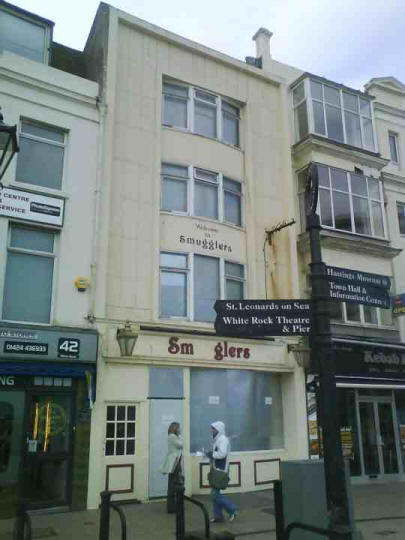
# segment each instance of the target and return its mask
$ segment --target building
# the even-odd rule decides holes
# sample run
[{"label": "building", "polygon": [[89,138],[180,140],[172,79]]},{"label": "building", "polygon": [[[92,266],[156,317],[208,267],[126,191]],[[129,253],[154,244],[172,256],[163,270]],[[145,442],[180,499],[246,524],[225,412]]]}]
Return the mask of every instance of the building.
[{"label": "building", "polygon": [[95,209],[97,202],[97,170],[99,115],[97,106],[98,84],[84,77],[82,54],[52,42],[53,23],[2,1],[0,5],[0,102],[6,123],[17,124],[20,150],[7,170],[0,192],[0,300],[1,304],[0,349],[0,518],[13,516],[18,496],[27,498],[32,507],[55,506],[86,507],[89,451],[90,409],[94,396],[98,335],[83,318],[88,314],[92,301],[87,282],[91,283],[94,258]]},{"label": "building", "polygon": [[[299,292],[295,227],[291,226],[271,236],[271,246],[266,232],[295,213],[289,138],[288,87],[283,77],[229,57],[164,30],[107,5],[100,4],[84,53],[101,87],[101,104],[105,109],[100,216],[95,307],[89,318],[101,334],[96,403],[92,415],[89,508],[97,507],[102,489],[112,490],[116,499],[147,499],[165,495],[168,481],[159,471],[167,448],[167,428],[172,421],[180,421],[184,436],[184,463],[187,493],[207,493],[208,462],[201,459],[201,450],[210,446],[210,422],[224,420],[232,443],[230,491],[262,489],[278,476],[278,460],[306,457],[307,449],[304,373],[288,350],[288,338],[233,339],[217,337],[213,328],[215,299],[273,299],[298,298]],[[128,320],[138,332],[134,352],[121,357],[115,334]],[[269,32],[261,28],[255,36],[258,49],[268,44]]]}]

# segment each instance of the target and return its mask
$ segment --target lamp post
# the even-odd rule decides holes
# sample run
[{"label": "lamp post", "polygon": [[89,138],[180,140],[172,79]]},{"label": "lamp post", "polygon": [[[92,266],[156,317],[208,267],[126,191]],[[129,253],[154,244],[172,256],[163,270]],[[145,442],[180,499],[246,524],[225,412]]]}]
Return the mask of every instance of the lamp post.
[{"label": "lamp post", "polygon": [[0,188],[4,187],[1,182],[1,181],[13,157],[19,150],[17,139],[17,125],[12,126],[4,123],[4,118],[0,110]]},{"label": "lamp post", "polygon": [[318,172],[316,164],[311,164],[308,174],[305,194],[307,225],[310,239],[313,318],[313,326],[310,338],[312,364],[319,376],[319,396],[320,422],[322,427],[323,449],[327,503],[329,516],[329,526],[332,530],[346,535],[347,539],[352,539],[349,512],[348,497],[337,412],[337,398],[333,352],[328,301],[328,285],[326,277],[326,266],[322,259],[320,230],[321,231],[320,217],[316,212],[318,197]]}]

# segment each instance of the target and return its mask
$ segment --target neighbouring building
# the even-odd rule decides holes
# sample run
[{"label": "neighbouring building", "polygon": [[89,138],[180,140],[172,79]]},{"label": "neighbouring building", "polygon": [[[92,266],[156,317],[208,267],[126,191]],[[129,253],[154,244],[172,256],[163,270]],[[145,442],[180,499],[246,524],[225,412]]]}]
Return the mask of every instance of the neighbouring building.
[{"label": "neighbouring building", "polygon": [[[291,226],[271,236],[271,246],[266,232],[295,214],[290,148],[289,91],[285,79],[171,33],[107,5],[100,4],[84,53],[100,84],[102,105],[105,109],[100,216],[95,305],[90,317],[101,336],[96,403],[92,415],[89,508],[97,507],[102,489],[112,490],[116,499],[147,499],[166,495],[167,479],[159,471],[167,449],[167,428],[172,421],[180,421],[184,439],[184,465],[187,493],[207,493],[209,465],[200,452],[211,445],[210,424],[217,419],[225,422],[232,443],[230,491],[259,490],[278,477],[279,460],[307,457],[307,436],[304,373],[288,350],[288,338],[236,339],[218,337],[213,329],[215,299],[271,299],[298,298],[299,290],[295,227]],[[127,320],[139,329],[133,355],[121,356],[115,335]],[[267,44],[269,32],[261,28],[255,37],[258,48]]]},{"label": "neighbouring building", "polygon": [[91,308],[91,294],[87,288],[91,282],[94,257],[95,210],[97,201],[97,170],[99,115],[97,107],[98,83],[84,78],[84,55],[52,42],[52,22],[0,1],[0,103],[6,124],[17,124],[20,150],[9,167],[0,190],[0,446],[0,519],[14,515],[17,497],[27,498],[31,508],[50,506],[86,507],[91,409],[94,394],[98,336],[84,318]]}]

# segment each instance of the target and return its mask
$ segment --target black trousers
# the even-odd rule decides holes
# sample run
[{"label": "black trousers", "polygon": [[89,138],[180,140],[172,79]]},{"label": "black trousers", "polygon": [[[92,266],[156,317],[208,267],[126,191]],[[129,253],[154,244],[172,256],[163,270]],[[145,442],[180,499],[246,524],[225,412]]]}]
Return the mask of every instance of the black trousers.
[{"label": "black trousers", "polygon": [[168,480],[167,503],[167,513],[175,513],[176,509],[175,492],[175,488],[177,480],[178,475],[180,475],[182,471],[181,466],[181,460],[179,460],[173,472],[168,474]]}]

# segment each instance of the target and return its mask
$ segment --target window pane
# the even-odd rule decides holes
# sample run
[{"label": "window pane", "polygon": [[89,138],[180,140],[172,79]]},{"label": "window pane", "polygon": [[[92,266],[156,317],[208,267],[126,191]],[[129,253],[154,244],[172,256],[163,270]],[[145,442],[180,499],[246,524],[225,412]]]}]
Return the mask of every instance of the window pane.
[{"label": "window pane", "polygon": [[351,180],[351,190],[353,194],[367,197],[368,196],[367,187],[367,182],[366,177],[362,175],[357,175],[352,173],[350,174]]},{"label": "window pane", "polygon": [[232,276],[242,278],[244,277],[244,266],[239,264],[227,262],[225,262],[225,274],[228,276]]},{"label": "window pane", "polygon": [[293,104],[295,105],[299,103],[305,98],[305,94],[304,83],[300,83],[293,91]]},{"label": "window pane", "polygon": [[62,183],[64,148],[43,142],[25,138],[21,134],[20,139],[20,150],[18,154],[16,176],[16,181],[32,184],[55,189],[60,189]]},{"label": "window pane", "polygon": [[115,434],[115,424],[112,422],[106,424],[106,437],[109,438],[114,438]]},{"label": "window pane", "polygon": [[396,163],[398,162],[397,143],[397,139],[396,135],[392,134],[389,134],[389,140],[390,152],[391,160]]},{"label": "window pane", "polygon": [[125,443],[125,441],[123,440],[117,440],[116,443],[116,454],[114,455],[124,455]]},{"label": "window pane", "polygon": [[332,211],[331,204],[330,190],[320,189],[319,194],[320,211],[321,221],[322,225],[326,226],[333,227]]},{"label": "window pane", "polygon": [[369,200],[357,197],[353,197],[353,208],[355,228],[355,232],[360,234],[371,235],[371,228],[369,212],[368,201]]},{"label": "window pane", "polygon": [[218,177],[217,173],[198,168],[195,168],[194,171],[195,177],[201,180],[203,180],[211,182],[216,184],[218,181]]},{"label": "window pane", "polygon": [[368,186],[369,194],[370,198],[377,200],[381,200],[380,186],[380,182],[377,180],[372,178],[368,178]]},{"label": "window pane", "polygon": [[107,420],[110,421],[115,420],[115,406],[108,406],[107,409]]},{"label": "window pane", "polygon": [[364,139],[364,147],[373,151],[375,150],[374,141],[373,131],[372,126],[372,122],[371,120],[366,118],[362,118],[363,125]]},{"label": "window pane", "polygon": [[337,192],[333,192],[333,203],[335,222],[335,228],[348,231],[352,231],[350,212],[349,195]]},{"label": "window pane", "polygon": [[239,117],[239,108],[230,104],[223,100],[222,101],[222,110],[226,112],[231,114],[236,117]]},{"label": "window pane", "polygon": [[235,117],[230,115],[223,111],[222,120],[222,132],[223,130],[222,136],[223,140],[228,143],[237,146],[239,143],[239,120]]},{"label": "window pane", "polygon": [[377,202],[371,201],[372,215],[374,232],[374,236],[377,236],[384,237],[383,212],[381,204]]},{"label": "window pane", "polygon": [[10,239],[10,246],[17,248],[26,249],[44,252],[53,253],[54,245],[54,233],[49,232],[36,229],[28,229],[20,227],[13,227],[11,228]]},{"label": "window pane", "polygon": [[331,178],[332,188],[336,190],[347,192],[348,192],[348,186],[347,173],[344,171],[337,169],[330,168],[331,176]]},{"label": "window pane", "polygon": [[185,317],[187,314],[187,275],[184,273],[169,272],[162,270],[160,274],[160,308],[161,316],[166,317],[176,316],[179,317]]},{"label": "window pane", "polygon": [[308,119],[307,114],[306,101],[305,101],[295,109],[295,123],[297,134],[298,140],[303,139],[308,133]]},{"label": "window pane", "polygon": [[174,95],[175,96],[187,98],[188,96],[188,89],[189,88],[178,85],[168,83],[164,83],[163,86],[163,92],[166,94]]},{"label": "window pane", "polygon": [[174,176],[178,176],[184,178],[188,178],[188,168],[184,166],[168,164],[164,163],[162,165],[162,174],[167,175]]},{"label": "window pane", "polygon": [[135,423],[128,423],[127,426],[127,435],[126,435],[128,438],[135,437]]},{"label": "window pane", "polygon": [[329,308],[330,312],[330,316],[332,320],[338,321],[342,321],[343,319],[342,304],[341,302],[333,301],[328,301]]},{"label": "window pane", "polygon": [[311,94],[312,98],[322,101],[323,100],[322,91],[322,84],[311,80],[310,82]]},{"label": "window pane", "polygon": [[343,100],[344,108],[358,114],[358,99],[356,95],[350,93],[344,92],[343,93]]},{"label": "window pane", "polygon": [[378,324],[377,314],[377,310],[375,307],[364,305],[363,308],[364,315],[364,319],[365,323],[372,324]]},{"label": "window pane", "polygon": [[210,137],[216,137],[217,133],[216,128],[216,107],[199,101],[195,100],[194,111],[195,113],[194,130],[196,133]]},{"label": "window pane", "polygon": [[165,95],[164,100],[164,117],[163,121],[164,125],[171,126],[176,126],[178,127],[187,128],[187,100],[171,96]]},{"label": "window pane", "polygon": [[216,102],[216,96],[202,91],[196,90],[195,93],[196,98],[201,99],[205,101],[207,101],[213,104],[217,103]]},{"label": "window pane", "polygon": [[130,420],[135,420],[135,414],[136,410],[135,406],[128,406],[127,411],[127,419]]},{"label": "window pane", "polygon": [[215,302],[219,297],[219,260],[214,258],[196,255],[194,258],[194,319],[197,321],[205,321],[210,322],[215,320],[216,314],[213,308]]},{"label": "window pane", "polygon": [[382,326],[383,325],[392,326],[393,324],[392,310],[390,309],[382,309],[381,307],[380,312],[380,316]]},{"label": "window pane", "polygon": [[352,321],[360,321],[360,306],[356,304],[346,303],[346,308],[347,320]]},{"label": "window pane", "polygon": [[119,438],[124,438],[125,436],[125,424],[124,422],[120,422],[116,424],[116,437]]},{"label": "window pane", "polygon": [[316,101],[312,101],[313,108],[314,122],[314,129],[316,133],[319,133],[324,135],[326,134],[324,114],[324,108],[323,103],[321,103]]},{"label": "window pane", "polygon": [[361,114],[366,116],[371,117],[371,110],[370,103],[368,100],[361,98],[360,99],[360,112]]},{"label": "window pane", "polygon": [[111,441],[106,441],[105,450],[105,455],[114,455],[114,442],[113,440]]},{"label": "window pane", "polygon": [[327,121],[328,137],[337,141],[344,142],[342,118],[340,109],[327,105],[326,106],[326,117]]},{"label": "window pane", "polygon": [[405,205],[398,205],[397,207],[399,226],[400,234],[403,235],[405,235]]},{"label": "window pane", "polygon": [[324,90],[325,102],[333,105],[340,106],[340,92],[338,89],[325,85],[324,86]]},{"label": "window pane", "polygon": [[320,186],[330,187],[329,172],[329,171],[328,167],[327,167],[319,165],[317,167],[318,171],[319,183]]},{"label": "window pane", "polygon": [[206,182],[202,182],[196,181],[194,188],[194,215],[214,219],[218,219],[218,189],[216,185],[209,184]]},{"label": "window pane", "polygon": [[164,178],[162,185],[162,210],[170,211],[187,212],[187,182],[182,180],[177,180],[170,178]]},{"label": "window pane", "polygon": [[9,252],[7,260],[3,305],[3,318],[8,320],[25,321],[44,323],[50,323],[50,315],[52,292],[53,266],[53,259],[51,258],[25,254]]},{"label": "window pane", "polygon": [[239,193],[241,193],[241,183],[236,181],[231,180],[225,177],[223,179],[223,188],[229,190]]},{"label": "window pane", "polygon": [[239,226],[241,225],[241,200],[240,196],[234,194],[226,191],[224,194],[224,206],[225,204],[224,213],[224,217],[226,222],[232,223]]},{"label": "window pane", "polygon": [[130,440],[126,442],[126,455],[134,455],[135,453],[135,442],[134,440]]},{"label": "window pane", "polygon": [[4,49],[32,60],[40,62],[44,62],[45,32],[45,27],[32,23],[27,20],[1,10],[0,13],[0,51]]},{"label": "window pane", "polygon": [[351,145],[362,147],[361,133],[360,122],[360,118],[358,115],[345,111],[345,121],[347,140],[346,142]]},{"label": "window pane", "polygon": [[244,295],[243,294],[244,289],[243,284],[243,282],[227,279],[226,282],[226,299],[231,300],[238,300],[243,299]]},{"label": "window pane", "polygon": [[30,134],[34,136],[62,143],[64,142],[65,136],[64,132],[59,129],[49,126],[45,126],[28,122],[23,120],[21,127],[21,132],[24,133]]},{"label": "window pane", "polygon": [[125,406],[118,406],[117,409],[117,420],[125,420]]},{"label": "window pane", "polygon": [[160,253],[160,266],[165,267],[172,268],[176,268],[187,269],[187,255],[168,253]]}]

